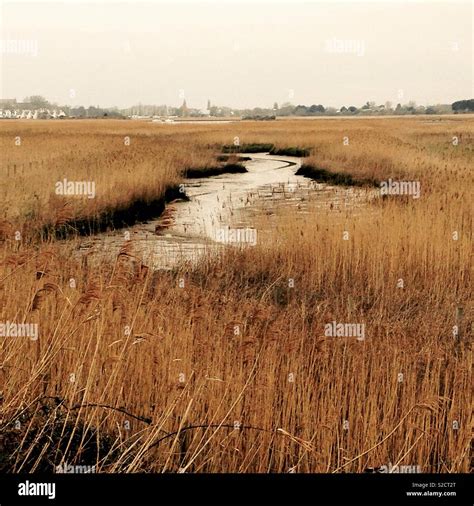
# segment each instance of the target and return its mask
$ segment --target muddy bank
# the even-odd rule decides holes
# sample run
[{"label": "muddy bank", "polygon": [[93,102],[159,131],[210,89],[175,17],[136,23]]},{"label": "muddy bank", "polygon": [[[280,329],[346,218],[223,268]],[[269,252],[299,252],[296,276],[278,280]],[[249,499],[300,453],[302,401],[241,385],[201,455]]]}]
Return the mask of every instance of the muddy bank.
[{"label": "muddy bank", "polygon": [[251,160],[251,157],[247,156],[242,156],[234,155],[230,154],[230,155],[226,154],[222,154],[217,156],[217,160],[221,162],[232,162],[237,163],[249,161]]},{"label": "muddy bank", "polygon": [[40,233],[43,239],[53,238],[58,239],[66,239],[72,236],[85,236],[97,234],[112,229],[119,229],[127,227],[159,217],[165,210],[167,204],[173,201],[186,201],[188,198],[183,190],[181,186],[174,186],[166,189],[163,195],[154,199],[149,200],[143,199],[137,199],[125,206],[121,207],[106,209],[96,216],[91,217],[68,220],[64,223],[59,223],[47,225],[42,229]]},{"label": "muddy bank", "polygon": [[318,182],[334,185],[351,186],[367,186],[374,187],[378,186],[378,182],[373,179],[359,179],[347,173],[335,172],[330,171],[307,164],[303,164],[296,173],[298,175],[304,176]]},{"label": "muddy bank", "polygon": [[[167,188],[162,196],[149,200],[139,198],[122,207],[105,209],[98,216],[74,219],[69,219],[52,224],[45,225],[38,234],[43,239],[66,239],[72,236],[86,236],[101,233],[109,230],[126,228],[140,223],[159,218],[165,211],[166,205],[174,201],[189,201],[182,184]],[[247,172],[246,168],[240,163],[228,163],[223,165],[185,169],[182,175],[185,179],[191,179],[212,177],[224,174],[234,174]]]},{"label": "muddy bank", "polygon": [[298,157],[306,157],[310,155],[310,149],[308,148],[296,146],[288,147],[277,147],[273,144],[269,143],[250,143],[248,144],[244,144],[240,146],[232,145],[226,145],[222,146],[223,153],[267,153],[271,155]]},{"label": "muddy bank", "polygon": [[238,163],[230,163],[223,166],[209,167],[196,168],[186,169],[184,173],[185,178],[189,179],[209,177],[225,174],[247,173],[247,169],[242,165]]}]

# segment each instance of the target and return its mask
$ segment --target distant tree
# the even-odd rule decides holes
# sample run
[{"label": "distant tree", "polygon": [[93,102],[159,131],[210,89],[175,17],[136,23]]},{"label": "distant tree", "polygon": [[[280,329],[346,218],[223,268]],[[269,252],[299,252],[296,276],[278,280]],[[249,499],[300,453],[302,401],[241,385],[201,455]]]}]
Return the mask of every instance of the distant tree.
[{"label": "distant tree", "polygon": [[344,114],[348,112],[348,109],[344,106],[343,106],[340,108],[340,112]]},{"label": "distant tree", "polygon": [[216,106],[211,106],[210,109],[210,115],[213,116],[218,116],[218,107]]},{"label": "distant tree", "polygon": [[398,103],[395,109],[395,114],[401,114],[403,111],[402,107],[400,103]]},{"label": "distant tree", "polygon": [[448,114],[452,113],[452,108],[450,104],[436,104],[435,106],[437,114]]},{"label": "distant tree", "polygon": [[103,110],[102,112],[100,108],[93,106],[89,106],[86,112],[87,117],[91,118],[95,118],[100,116],[103,115]]},{"label": "distant tree", "polygon": [[273,105],[273,110],[276,111],[279,109],[278,104],[276,101]]},{"label": "distant tree", "polygon": [[318,105],[313,104],[308,108],[308,112],[311,114],[315,114],[324,113],[325,111],[325,110],[324,106],[320,104]]},{"label": "distant tree", "polygon": [[303,105],[297,105],[294,110],[293,114],[299,116],[304,116],[308,115],[308,111],[309,112],[307,107]]},{"label": "distant tree", "polygon": [[24,102],[32,104],[32,107],[36,109],[45,108],[49,106],[50,105],[46,98],[42,96],[38,95],[34,95],[29,97],[25,97]]},{"label": "distant tree", "polygon": [[86,111],[84,107],[83,106],[79,106],[81,107],[71,109],[72,114],[77,117],[85,117],[86,115]]},{"label": "distant tree", "polygon": [[368,101],[360,108],[363,110],[371,110],[376,108],[376,103],[373,101]]},{"label": "distant tree", "polygon": [[284,102],[280,107],[278,111],[278,115],[281,116],[288,116],[292,114],[295,108],[294,105],[288,102]]},{"label": "distant tree", "polygon": [[462,100],[454,102],[451,106],[453,111],[458,112],[470,112],[474,111],[474,99],[470,99],[468,100]]},{"label": "distant tree", "polygon": [[351,106],[348,108],[349,112],[353,113],[357,112],[357,108],[355,106]]},{"label": "distant tree", "polygon": [[224,117],[228,117],[232,115],[232,109],[228,107],[221,107],[219,110],[220,115]]}]

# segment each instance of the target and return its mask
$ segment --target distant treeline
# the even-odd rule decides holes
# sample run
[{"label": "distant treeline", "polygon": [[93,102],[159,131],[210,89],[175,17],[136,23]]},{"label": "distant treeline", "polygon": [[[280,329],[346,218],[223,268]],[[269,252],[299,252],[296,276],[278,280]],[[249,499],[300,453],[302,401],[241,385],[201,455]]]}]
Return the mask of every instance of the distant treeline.
[{"label": "distant treeline", "polygon": [[268,109],[256,108],[252,110],[234,111],[234,114],[239,114],[245,119],[269,119],[273,117],[296,116],[335,116],[374,115],[405,115],[428,114],[445,114],[465,112],[470,112],[474,111],[474,99],[457,101],[452,104],[439,104],[426,106],[418,105],[412,101],[403,105],[399,103],[394,106],[389,102],[378,105],[374,102],[369,101],[360,107],[352,105],[348,106],[343,106],[338,109],[333,107],[326,107],[314,104],[310,106],[302,105],[294,105],[286,103],[280,107],[275,103],[273,109]]},{"label": "distant treeline", "polygon": [[[344,105],[340,108],[326,107],[321,104],[305,105],[294,105],[288,102],[284,103],[280,106],[275,102],[271,108],[236,109],[211,105],[209,100],[207,110],[188,108],[184,101],[183,106],[178,108],[161,105],[144,105],[140,104],[126,109],[113,108],[102,108],[98,106],[64,106],[60,107],[69,117],[86,118],[99,118],[108,117],[123,118],[135,115],[149,117],[184,116],[199,117],[203,116],[218,117],[240,117],[244,119],[261,120],[273,120],[278,117],[293,116],[324,116],[391,115],[442,114],[474,112],[474,99],[466,99],[457,101],[451,104],[442,104],[423,106],[411,101],[406,104],[399,103],[395,105],[388,101],[378,105],[372,101],[368,101],[360,107]],[[0,101],[0,109],[36,109],[58,107],[58,105],[50,102],[43,97],[38,95],[25,98],[24,103],[4,99]]]},{"label": "distant treeline", "polygon": [[456,112],[470,112],[474,111],[474,99],[470,99],[468,100],[463,100],[457,101],[452,104],[452,110]]}]

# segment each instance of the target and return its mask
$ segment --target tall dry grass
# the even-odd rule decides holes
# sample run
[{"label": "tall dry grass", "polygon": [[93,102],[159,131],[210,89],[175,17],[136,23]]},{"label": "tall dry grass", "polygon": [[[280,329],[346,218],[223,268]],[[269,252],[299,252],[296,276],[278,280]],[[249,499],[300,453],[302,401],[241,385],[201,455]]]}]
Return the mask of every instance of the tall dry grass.
[{"label": "tall dry grass", "polygon": [[[212,472],[359,472],[386,464],[417,465],[425,472],[466,472],[470,469],[472,398],[471,285],[473,124],[471,117],[454,117],[426,124],[426,119],[317,120],[219,125],[183,125],[166,127],[128,122],[12,123],[0,124],[0,143],[8,148],[1,165],[27,165],[29,158],[49,160],[29,174],[2,180],[2,190],[9,200],[2,214],[13,228],[26,221],[24,212],[35,192],[45,204],[34,217],[39,225],[55,213],[49,202],[52,181],[66,170],[76,178],[93,176],[107,189],[93,205],[100,206],[126,201],[138,192],[155,192],[177,181],[184,166],[206,163],[237,135],[242,142],[271,142],[281,146],[311,147],[310,164],[382,180],[390,177],[421,181],[421,197],[378,200],[357,211],[338,208],[314,208],[308,216],[289,211],[258,224],[260,241],[254,249],[229,250],[194,267],[184,266],[171,272],[152,272],[134,253],[134,243],[126,243],[118,256],[95,267],[71,254],[78,244],[73,240],[67,243],[14,241],[8,228],[0,250],[0,321],[39,323],[40,339],[0,338],[0,468],[16,471],[51,470],[62,462],[95,465],[99,471]],[[324,336],[324,324],[333,321],[366,323],[366,339]],[[33,150],[19,151],[8,143],[16,131]],[[119,144],[128,131],[133,133],[128,151]],[[452,334],[455,324],[460,324],[460,339]],[[456,308],[463,306],[463,318],[456,320]]]}]

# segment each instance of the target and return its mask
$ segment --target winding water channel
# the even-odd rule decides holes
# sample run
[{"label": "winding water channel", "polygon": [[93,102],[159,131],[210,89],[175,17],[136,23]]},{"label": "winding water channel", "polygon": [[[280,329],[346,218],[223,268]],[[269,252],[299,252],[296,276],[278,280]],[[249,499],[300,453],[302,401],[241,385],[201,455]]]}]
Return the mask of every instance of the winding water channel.
[{"label": "winding water channel", "polygon": [[136,225],[128,229],[99,234],[81,241],[79,249],[82,254],[116,255],[127,238],[133,241],[135,254],[141,255],[147,265],[155,269],[170,269],[182,262],[194,262],[205,254],[211,254],[227,244],[234,245],[253,244],[257,216],[270,216],[283,206],[292,206],[302,213],[308,213],[309,202],[327,205],[333,203],[349,203],[354,201],[354,189],[337,188],[315,182],[303,176],[294,175],[301,163],[301,158],[264,154],[241,154],[252,159],[244,163],[248,173],[224,174],[219,176],[187,180],[185,184],[185,191],[189,201],[176,201],[168,205],[164,215],[155,220]]}]

